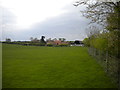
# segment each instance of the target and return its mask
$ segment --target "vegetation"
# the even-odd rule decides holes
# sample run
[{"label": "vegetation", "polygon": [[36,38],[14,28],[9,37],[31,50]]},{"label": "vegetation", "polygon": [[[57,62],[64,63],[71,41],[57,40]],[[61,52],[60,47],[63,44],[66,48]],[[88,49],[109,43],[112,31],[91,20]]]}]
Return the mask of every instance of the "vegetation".
[{"label": "vegetation", "polygon": [[59,46],[63,47],[64,46],[69,46],[69,44],[60,44]]},{"label": "vegetation", "polygon": [[53,44],[48,43],[47,46],[53,46]]},{"label": "vegetation", "polygon": [[[88,36],[88,38],[84,39],[84,44],[85,42],[86,46],[92,47],[97,49],[100,50],[107,52],[112,55],[117,56],[115,57],[120,58],[118,55],[119,55],[120,49],[119,47],[120,43],[120,38],[119,40],[120,34],[120,28],[119,24],[120,20],[120,1],[112,2],[100,2],[96,1],[92,3],[92,2],[90,3],[91,0],[86,0],[85,2],[82,0],[83,1],[79,1],[74,4],[76,6],[78,6],[82,4],[87,5],[87,9],[84,11],[82,11],[83,15],[87,18],[91,19],[91,23],[97,23],[102,26],[104,30],[100,30],[102,31],[101,33],[99,32],[96,33],[97,30],[98,32],[97,28],[93,28],[88,32],[90,32]],[[91,30],[94,29],[96,30]]]},{"label": "vegetation", "polygon": [[[87,9],[84,11],[82,11],[84,16],[87,18],[91,19],[91,22],[90,27],[95,24],[92,23],[95,23],[96,28],[90,28],[88,34],[88,38],[85,38],[83,42],[84,42],[85,46],[86,46],[90,47],[88,51],[89,51],[89,54],[95,57],[95,58],[103,63],[104,63],[104,67],[106,66],[107,73],[112,77],[110,78],[117,78],[116,82],[117,82],[119,90],[120,88],[120,54],[120,28],[119,24],[120,20],[120,1],[112,2],[101,2],[96,0],[95,2],[90,2],[93,0],[86,0],[84,3],[84,0],[83,0],[76,2],[75,6],[78,6],[82,4],[87,5]],[[102,26],[101,30],[98,29],[97,24]],[[117,66],[116,69],[111,66]],[[102,55],[103,51],[105,55],[104,56]]]},{"label": "vegetation", "polygon": [[40,42],[45,45],[46,43],[44,39],[45,39],[45,36],[42,36]]},{"label": "vegetation", "polygon": [[87,50],[87,48],[83,47],[42,47],[30,46],[26,46],[7,44],[3,44],[3,83],[2,81],[3,88],[114,88],[116,87],[106,75],[103,70],[92,57],[88,55]]},{"label": "vegetation", "polygon": [[[120,1],[116,1],[112,2],[113,1],[108,2],[95,0],[94,2],[91,0],[81,0],[74,3],[76,4],[73,4],[74,6],[85,5],[87,6],[87,9],[83,11],[81,11],[85,17],[91,19],[91,23],[97,23],[104,26],[108,26],[107,24],[108,20],[107,22],[107,18],[111,13],[112,16],[116,15],[114,16],[117,16],[118,19],[119,18],[120,8]],[[117,17],[112,17],[115,18],[112,20],[116,20],[115,19]],[[117,21],[119,20],[115,21],[118,23]],[[116,14],[114,13],[117,12]]]},{"label": "vegetation", "polygon": [[2,89],[2,43],[0,43],[0,89]]},{"label": "vegetation", "polygon": [[[116,56],[118,58],[120,57],[118,56],[120,51],[120,47],[119,49],[120,45],[120,41],[119,36],[120,38],[120,32],[118,27],[120,27],[111,23],[115,23],[116,21],[116,19],[111,20],[112,16],[110,17],[109,15],[107,22],[108,20],[108,26],[106,26],[107,30],[107,32],[102,31],[104,32],[96,34],[94,34],[90,35],[88,38],[84,39],[84,41],[83,42],[87,45],[85,46],[93,47],[97,49],[102,50],[109,53],[110,54]],[[118,19],[119,21],[119,18]]]},{"label": "vegetation", "polygon": [[40,41],[38,38],[35,38],[31,37],[30,40],[32,41],[11,41],[11,39],[9,38],[6,39],[6,41],[2,41],[2,43],[11,44],[15,44],[29,46],[58,46],[56,47],[63,46],[69,46],[70,42],[69,44],[69,41],[64,41],[67,39],[63,38],[59,38],[57,41],[57,38],[52,39],[50,38],[45,41],[44,38],[45,40],[45,36],[41,36],[41,37]]}]

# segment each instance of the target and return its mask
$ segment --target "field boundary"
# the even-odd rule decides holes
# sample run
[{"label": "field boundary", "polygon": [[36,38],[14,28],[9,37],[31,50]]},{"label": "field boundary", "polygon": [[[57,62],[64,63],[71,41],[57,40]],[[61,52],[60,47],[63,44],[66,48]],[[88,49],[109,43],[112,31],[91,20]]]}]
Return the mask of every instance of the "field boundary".
[{"label": "field boundary", "polygon": [[0,43],[0,89],[2,89],[2,43]]},{"label": "field boundary", "polygon": [[96,48],[89,47],[88,49],[88,53],[96,59],[98,63],[102,66],[109,77],[111,77],[112,81],[113,82],[117,84],[118,88],[120,88],[120,61],[119,63],[120,59],[115,57],[115,56],[110,55],[106,52],[104,52],[100,50],[94,49]]}]

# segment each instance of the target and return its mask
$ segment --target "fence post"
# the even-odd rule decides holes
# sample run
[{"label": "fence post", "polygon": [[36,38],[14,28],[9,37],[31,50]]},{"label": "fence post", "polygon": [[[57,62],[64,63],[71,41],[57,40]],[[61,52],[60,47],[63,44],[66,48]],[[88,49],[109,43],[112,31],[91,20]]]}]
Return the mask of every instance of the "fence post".
[{"label": "fence post", "polygon": [[108,52],[106,52],[106,71],[108,74]]},{"label": "fence post", "polygon": [[[97,59],[96,60],[100,61],[100,64],[106,65],[104,66],[106,67],[103,66],[105,70],[105,72],[109,75],[111,76],[109,77],[115,78],[115,81],[117,84],[118,90],[120,90],[120,58],[119,57],[111,56],[109,54],[107,50],[107,52],[99,51],[98,50],[99,53],[100,54],[96,56],[96,53],[97,49],[93,48],[92,46],[92,48],[90,47],[88,51],[90,52],[88,53]],[[115,65],[116,65],[114,69],[114,66],[113,68],[110,66]],[[114,74],[114,70],[113,69],[117,70],[117,74],[115,70],[115,72]],[[96,58],[97,56],[99,58]],[[115,75],[115,77],[113,76]],[[117,75],[117,79],[116,77]],[[112,61],[114,62],[111,62]]]},{"label": "fence post", "polygon": [[118,90],[120,90],[120,59],[118,59]]}]

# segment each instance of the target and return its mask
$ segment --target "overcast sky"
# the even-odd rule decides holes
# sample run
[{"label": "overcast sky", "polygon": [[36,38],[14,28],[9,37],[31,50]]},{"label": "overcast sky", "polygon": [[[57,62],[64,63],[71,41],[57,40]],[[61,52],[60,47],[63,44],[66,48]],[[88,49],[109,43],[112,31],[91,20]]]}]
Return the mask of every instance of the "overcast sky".
[{"label": "overcast sky", "polygon": [[89,22],[89,20],[82,16],[80,12],[80,10],[84,10],[85,8],[85,6],[76,7],[72,4],[76,1],[74,0],[1,0],[0,3],[1,3],[0,7],[1,15],[2,21],[0,26],[2,30],[2,40],[5,40],[5,38],[10,38],[13,40],[30,40],[30,37],[39,38],[43,35],[47,38],[59,38],[63,37],[67,39],[65,40],[83,40],[86,36],[85,29],[87,26]]}]

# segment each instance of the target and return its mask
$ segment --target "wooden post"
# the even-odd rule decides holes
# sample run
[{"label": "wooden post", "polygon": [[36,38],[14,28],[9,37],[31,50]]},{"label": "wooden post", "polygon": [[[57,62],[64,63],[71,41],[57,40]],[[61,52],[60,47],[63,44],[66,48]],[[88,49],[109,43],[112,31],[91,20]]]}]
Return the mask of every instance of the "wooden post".
[{"label": "wooden post", "polygon": [[118,59],[118,90],[120,90],[120,59]]},{"label": "wooden post", "polygon": [[106,53],[106,71],[108,74],[108,50]]}]

